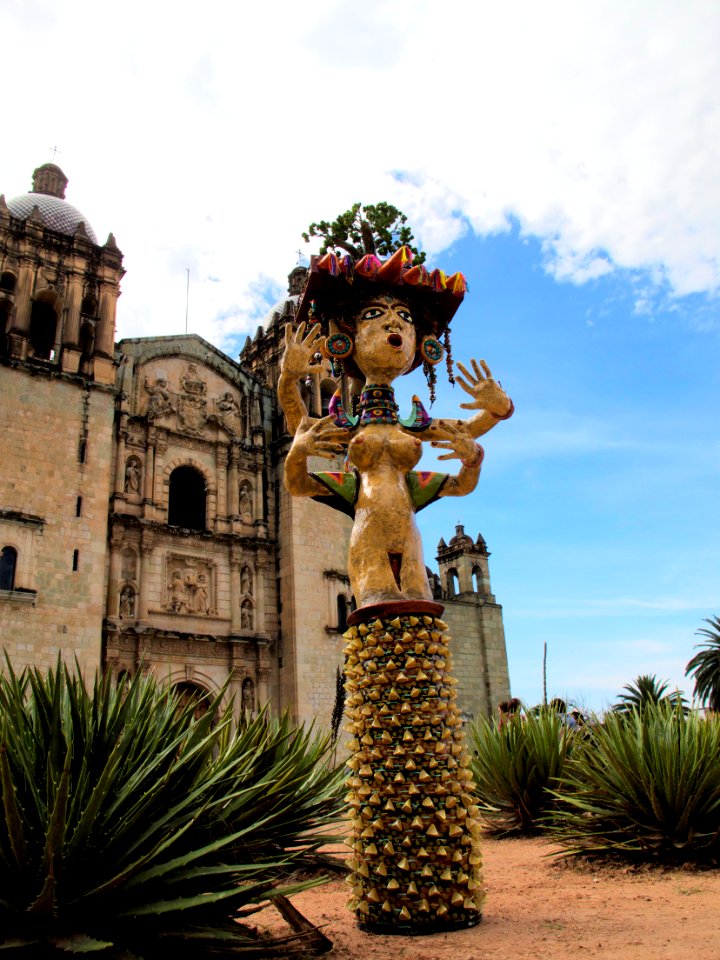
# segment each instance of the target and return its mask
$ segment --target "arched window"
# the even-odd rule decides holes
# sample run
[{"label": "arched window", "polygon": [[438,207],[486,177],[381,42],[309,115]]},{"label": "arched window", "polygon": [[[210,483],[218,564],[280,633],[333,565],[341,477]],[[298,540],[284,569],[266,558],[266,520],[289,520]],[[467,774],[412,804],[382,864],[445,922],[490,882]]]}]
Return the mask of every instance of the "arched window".
[{"label": "arched window", "polygon": [[12,546],[5,546],[0,553],[0,589],[5,590],[13,590],[15,587],[15,577],[17,561],[17,551]]},{"label": "arched window", "polygon": [[459,592],[458,587],[458,572],[454,569],[450,569],[447,574],[447,588],[448,596],[453,597]]},{"label": "arched window", "polygon": [[474,591],[478,593],[484,593],[483,582],[483,578],[482,571],[479,566],[474,566],[472,572],[472,576]]},{"label": "arched window", "polygon": [[206,530],[206,491],[204,478],[197,470],[188,466],[182,466],[175,469],[170,476],[169,486],[168,525],[197,530]]},{"label": "arched window", "polygon": [[43,301],[35,301],[32,306],[29,335],[30,343],[34,356],[39,359],[51,360],[55,343],[57,318],[56,313],[51,305]]}]

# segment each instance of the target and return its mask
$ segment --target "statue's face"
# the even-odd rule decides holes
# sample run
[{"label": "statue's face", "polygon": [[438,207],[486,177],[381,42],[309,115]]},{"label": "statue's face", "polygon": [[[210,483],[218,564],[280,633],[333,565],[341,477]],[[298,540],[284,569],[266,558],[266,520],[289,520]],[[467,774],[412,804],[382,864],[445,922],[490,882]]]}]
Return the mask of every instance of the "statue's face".
[{"label": "statue's face", "polygon": [[365,303],[356,317],[355,345],[353,359],[369,382],[382,381],[390,382],[410,369],[414,361],[416,349],[416,333],[410,309],[407,303],[388,295],[375,298]]}]

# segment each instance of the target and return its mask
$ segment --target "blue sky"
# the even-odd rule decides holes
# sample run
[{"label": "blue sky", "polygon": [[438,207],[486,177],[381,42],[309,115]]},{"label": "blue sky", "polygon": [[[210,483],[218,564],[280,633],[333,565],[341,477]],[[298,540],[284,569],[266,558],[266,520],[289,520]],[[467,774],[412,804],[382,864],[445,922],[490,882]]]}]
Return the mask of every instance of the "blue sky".
[{"label": "blue sky", "polygon": [[[421,516],[428,557],[459,520],[489,543],[493,586],[504,608],[513,692],[531,702],[540,698],[542,645],[548,643],[549,690],[599,710],[640,672],[689,688],[682,675],[703,619],[720,612],[717,413],[720,263],[720,6],[713,0],[601,0],[591,4],[568,0],[445,0],[415,0],[410,11],[405,0],[321,0],[252,5],[128,0],[119,8],[84,0],[9,0],[0,9],[5,75],[15,86],[2,103],[6,146],[0,157],[0,191],[11,197],[28,190],[33,167],[55,158],[70,179],[67,198],[88,216],[102,242],[111,230],[125,255],[126,274],[118,315],[118,337],[184,333],[187,277],[190,272],[189,329],[233,354],[282,290],[309,222],[332,217],[358,200],[393,202],[406,212],[433,265],[467,273],[471,290],[454,324],[455,358],[484,357],[515,399],[517,415],[487,436],[482,482],[471,499],[438,504]],[[463,395],[444,386],[435,409],[455,415]]]}]

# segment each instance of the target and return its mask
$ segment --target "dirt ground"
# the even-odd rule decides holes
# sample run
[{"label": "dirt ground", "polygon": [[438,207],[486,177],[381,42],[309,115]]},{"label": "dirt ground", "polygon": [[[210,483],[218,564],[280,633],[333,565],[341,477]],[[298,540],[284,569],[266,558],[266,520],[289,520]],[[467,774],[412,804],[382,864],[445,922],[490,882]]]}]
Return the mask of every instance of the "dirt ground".
[{"label": "dirt ground", "polygon": [[[484,874],[488,894],[482,924],[468,930],[422,937],[390,937],[360,933],[345,903],[348,897],[346,885],[340,880],[296,896],[292,902],[334,942],[333,951],[324,955],[331,960],[547,960],[720,960],[720,871],[677,869],[662,871],[620,866],[572,867],[546,857],[555,847],[539,839],[485,840],[483,852],[485,861]],[[270,907],[254,918],[261,929],[288,930]]]}]

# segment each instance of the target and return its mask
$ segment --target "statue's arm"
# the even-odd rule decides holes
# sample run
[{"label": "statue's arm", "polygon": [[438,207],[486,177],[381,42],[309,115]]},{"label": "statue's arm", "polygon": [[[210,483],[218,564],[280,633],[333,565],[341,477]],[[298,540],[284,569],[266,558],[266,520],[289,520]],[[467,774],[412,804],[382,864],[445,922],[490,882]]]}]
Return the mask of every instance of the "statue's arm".
[{"label": "statue's arm", "polygon": [[301,421],[308,413],[300,392],[299,379],[313,369],[310,361],[316,351],[316,341],[319,335],[319,325],[314,325],[306,333],[306,323],[300,324],[294,333],[289,323],[285,328],[285,349],[281,363],[277,392],[279,402],[287,421],[290,434],[295,434]]},{"label": "statue's arm", "polygon": [[330,496],[331,492],[308,472],[308,457],[317,456],[332,459],[343,453],[347,443],[347,431],[336,426],[330,416],[316,421],[304,415],[299,422],[291,448],[286,458],[284,478],[286,488],[293,496]]}]

